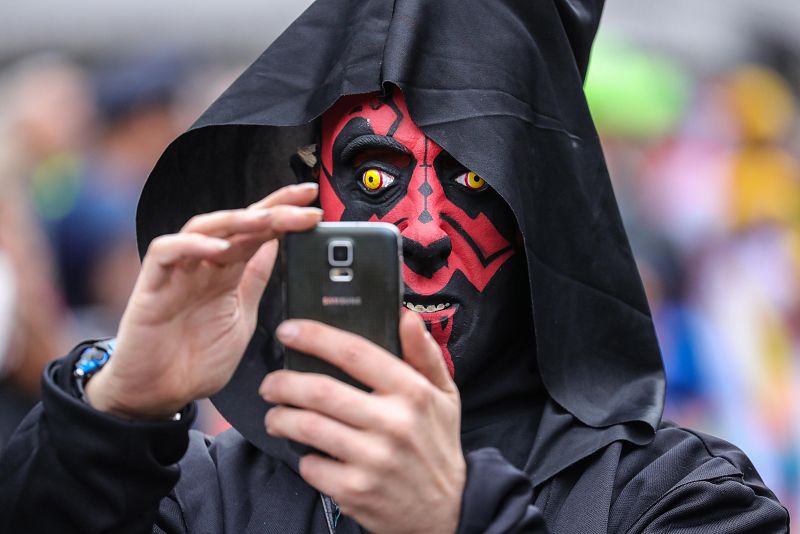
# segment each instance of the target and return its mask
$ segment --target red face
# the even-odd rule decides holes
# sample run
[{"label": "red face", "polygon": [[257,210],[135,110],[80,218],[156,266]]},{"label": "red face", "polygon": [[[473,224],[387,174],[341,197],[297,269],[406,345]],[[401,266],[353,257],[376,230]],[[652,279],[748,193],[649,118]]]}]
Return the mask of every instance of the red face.
[{"label": "red face", "polygon": [[[326,220],[380,221],[395,224],[403,237],[405,306],[420,313],[442,349],[452,375],[460,367],[459,361],[467,357],[463,341],[481,333],[471,331],[480,325],[482,316],[493,316],[483,305],[498,273],[515,254],[517,227],[510,209],[482,178],[465,168],[422,132],[410,118],[402,93],[396,89],[392,95],[382,98],[375,94],[344,97],[322,117],[320,200]],[[491,305],[498,308],[496,297]],[[501,287],[501,296],[508,287]]]}]

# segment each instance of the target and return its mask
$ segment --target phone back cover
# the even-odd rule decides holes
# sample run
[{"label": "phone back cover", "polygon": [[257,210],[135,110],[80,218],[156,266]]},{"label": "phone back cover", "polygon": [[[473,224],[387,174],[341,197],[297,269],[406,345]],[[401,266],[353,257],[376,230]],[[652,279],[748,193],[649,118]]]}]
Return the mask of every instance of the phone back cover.
[{"label": "phone back cover", "polygon": [[[283,272],[285,318],[312,319],[363,336],[395,355],[401,355],[398,330],[402,285],[400,270],[400,238],[395,226],[382,223],[321,223],[314,231],[287,235],[283,240],[281,253]],[[317,358],[287,348],[285,366],[290,369],[327,374],[363,389],[369,390],[337,368]],[[333,281],[330,276],[331,268],[328,261],[328,242],[339,239],[348,239],[353,242],[352,281]]]}]

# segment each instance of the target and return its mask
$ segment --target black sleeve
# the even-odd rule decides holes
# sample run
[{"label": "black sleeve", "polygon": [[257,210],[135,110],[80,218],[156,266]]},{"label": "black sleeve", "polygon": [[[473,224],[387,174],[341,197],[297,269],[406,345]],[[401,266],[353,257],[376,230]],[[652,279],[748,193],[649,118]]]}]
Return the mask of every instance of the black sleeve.
[{"label": "black sleeve", "polygon": [[738,448],[724,440],[667,423],[660,429],[654,442],[621,462],[621,471],[629,470],[632,475],[627,477],[615,503],[610,526],[612,531],[647,534],[674,532],[698,534],[781,534],[789,532],[789,517],[787,511],[761,479],[748,457]]},{"label": "black sleeve", "polygon": [[23,421],[7,445],[0,462],[0,532],[121,533],[152,533],[161,502],[179,479],[178,463],[188,447],[188,431],[197,410],[192,404],[184,410],[180,421],[148,422],[127,421],[96,411],[76,397],[71,378],[71,371],[84,346],[79,346],[66,358],[53,362],[43,374],[42,400]]},{"label": "black sleeve", "polygon": [[484,533],[488,534],[517,533],[546,534],[547,530],[541,512],[532,504],[534,499],[532,483],[526,474],[518,470],[506,461],[495,448],[484,448],[466,454],[467,468],[467,478],[463,495],[458,534]]},{"label": "black sleeve", "polygon": [[661,500],[656,507],[646,514],[633,531],[648,534],[679,532],[706,534],[785,534],[789,532],[788,513],[775,499],[758,494],[750,487],[737,478],[722,478],[711,480],[694,482],[681,486]]},{"label": "black sleeve", "polygon": [[180,506],[174,494],[172,493],[160,501],[158,516],[152,530],[153,534],[187,534],[188,530],[184,516]]}]

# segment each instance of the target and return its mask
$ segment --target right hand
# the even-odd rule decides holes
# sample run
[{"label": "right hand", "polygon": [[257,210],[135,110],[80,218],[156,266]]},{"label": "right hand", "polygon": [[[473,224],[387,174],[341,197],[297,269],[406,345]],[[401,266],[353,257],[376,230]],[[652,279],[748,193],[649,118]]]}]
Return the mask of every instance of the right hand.
[{"label": "right hand", "polygon": [[87,401],[96,409],[129,419],[167,419],[193,400],[213,395],[228,382],[236,368],[255,329],[260,298],[271,274],[277,253],[277,238],[287,232],[310,230],[321,220],[321,210],[299,206],[310,205],[318,193],[314,183],[284,187],[245,209],[221,211],[195,216],[178,233],[161,236],[152,241],[143,260],[140,273],[119,327],[115,352],[109,363],[86,384]]}]

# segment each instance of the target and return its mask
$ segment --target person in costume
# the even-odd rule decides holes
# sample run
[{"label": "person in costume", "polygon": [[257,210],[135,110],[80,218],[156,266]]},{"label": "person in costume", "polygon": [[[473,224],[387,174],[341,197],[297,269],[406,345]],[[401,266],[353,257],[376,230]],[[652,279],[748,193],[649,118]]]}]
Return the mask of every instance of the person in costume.
[{"label": "person in costume", "polygon": [[[142,192],[137,219],[142,271],[113,345],[84,343],[45,371],[42,403],[25,419],[0,462],[0,529],[95,532],[578,532],[787,532],[788,516],[743,453],[728,443],[661,421],[664,387],[663,369],[647,304],[614,200],[598,140],[581,90],[589,52],[602,7],[601,1],[317,0],[162,156]],[[351,334],[309,321],[281,321],[275,238],[312,227],[323,217],[327,220],[378,220],[396,223],[403,238],[406,312],[400,321],[402,360]],[[373,388],[366,394],[324,376],[281,371],[281,344],[319,356]],[[196,399],[208,395],[235,428],[212,439],[189,431]],[[330,454],[297,457],[287,445],[289,437]]]}]

